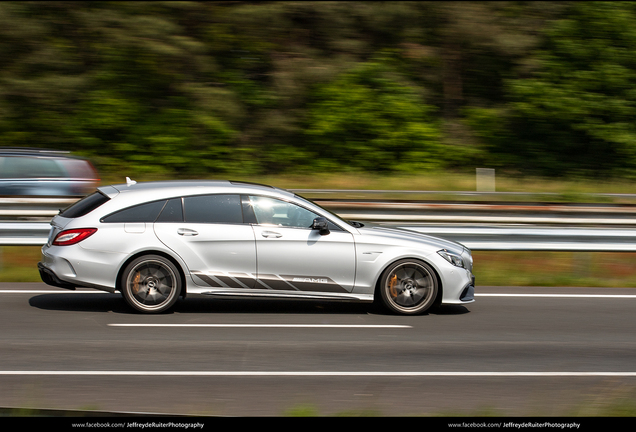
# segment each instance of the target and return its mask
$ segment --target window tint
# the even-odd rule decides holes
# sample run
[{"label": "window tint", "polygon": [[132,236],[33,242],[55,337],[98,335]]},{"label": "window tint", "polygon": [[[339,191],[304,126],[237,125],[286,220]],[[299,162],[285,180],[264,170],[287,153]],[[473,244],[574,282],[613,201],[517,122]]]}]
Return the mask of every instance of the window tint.
[{"label": "window tint", "polygon": [[280,200],[267,197],[251,196],[250,201],[257,220],[258,224],[272,225],[288,227],[303,228],[310,228],[314,220],[318,215],[304,208],[297,205]]},{"label": "window tint", "polygon": [[155,222],[183,222],[182,198],[173,198],[175,199],[170,199],[159,216]]},{"label": "window tint", "polygon": [[97,208],[109,200],[108,197],[99,192],[96,192],[83,198],[60,212],[60,216],[67,218],[75,218],[83,216],[89,213]]},{"label": "window tint", "polygon": [[104,217],[101,221],[105,223],[138,223],[145,222],[150,223],[154,222],[166,203],[166,199],[165,200],[157,201],[134,206],[117,212]]},{"label": "window tint", "polygon": [[26,157],[12,156],[6,158],[1,175],[5,178],[54,178],[65,177],[66,173],[54,159],[34,157]]},{"label": "window tint", "polygon": [[185,222],[193,223],[218,223],[239,224],[243,223],[241,204],[239,195],[203,195],[203,196],[184,197]]}]

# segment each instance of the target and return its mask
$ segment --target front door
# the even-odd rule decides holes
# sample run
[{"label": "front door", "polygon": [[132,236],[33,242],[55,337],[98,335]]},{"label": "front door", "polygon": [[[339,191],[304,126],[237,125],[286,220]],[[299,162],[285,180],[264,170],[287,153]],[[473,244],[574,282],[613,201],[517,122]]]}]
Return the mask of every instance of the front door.
[{"label": "front door", "polygon": [[249,201],[257,222],[253,227],[256,242],[258,279],[256,288],[310,292],[348,293],[352,291],[355,277],[355,249],[353,235],[331,223],[330,234],[321,235],[318,230],[310,229],[313,221],[318,215],[296,204],[273,198],[260,196],[250,196]]}]

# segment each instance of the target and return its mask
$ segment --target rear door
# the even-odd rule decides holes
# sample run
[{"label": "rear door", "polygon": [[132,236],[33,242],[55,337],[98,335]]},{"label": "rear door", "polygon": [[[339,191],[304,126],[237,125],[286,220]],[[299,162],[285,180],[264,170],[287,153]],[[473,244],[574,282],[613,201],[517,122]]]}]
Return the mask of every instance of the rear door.
[{"label": "rear door", "polygon": [[202,286],[233,288],[252,288],[255,282],[256,268],[256,249],[253,230],[250,225],[243,222],[240,196],[231,194],[211,194],[171,199],[166,206],[154,225],[155,234],[164,244],[175,252],[184,260],[195,283]]}]

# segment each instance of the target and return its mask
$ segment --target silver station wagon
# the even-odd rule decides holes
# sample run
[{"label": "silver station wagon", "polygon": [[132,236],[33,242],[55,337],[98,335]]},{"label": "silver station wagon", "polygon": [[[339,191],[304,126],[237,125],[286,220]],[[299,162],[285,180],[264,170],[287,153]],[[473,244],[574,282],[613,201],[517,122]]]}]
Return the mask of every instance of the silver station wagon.
[{"label": "silver station wagon", "polygon": [[368,302],[379,300],[392,312],[409,315],[422,313],[435,304],[466,304],[474,301],[474,282],[471,251],[460,244],[411,231],[346,221],[315,204],[286,190],[243,182],[211,181],[128,182],[124,184],[101,187],[55,216],[47,243],[42,249],[42,260],[38,265],[43,282],[63,288],[87,287],[121,293],[128,304],[137,311],[151,313],[166,312],[188,293],[217,296],[359,301]]},{"label": "silver station wagon", "polygon": [[85,159],[73,156],[68,151],[57,151],[48,149],[0,147],[0,196],[83,196],[95,189],[95,187],[99,180],[98,175],[90,161]]}]

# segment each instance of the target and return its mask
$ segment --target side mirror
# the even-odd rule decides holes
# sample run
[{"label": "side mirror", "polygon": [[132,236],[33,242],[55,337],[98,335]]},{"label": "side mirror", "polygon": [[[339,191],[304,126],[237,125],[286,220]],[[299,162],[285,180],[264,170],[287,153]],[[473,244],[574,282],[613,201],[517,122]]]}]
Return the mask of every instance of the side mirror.
[{"label": "side mirror", "polygon": [[328,227],[328,221],[326,218],[322,217],[318,217],[313,220],[311,227],[314,230],[319,230],[320,235],[327,235],[331,232],[330,231]]}]

